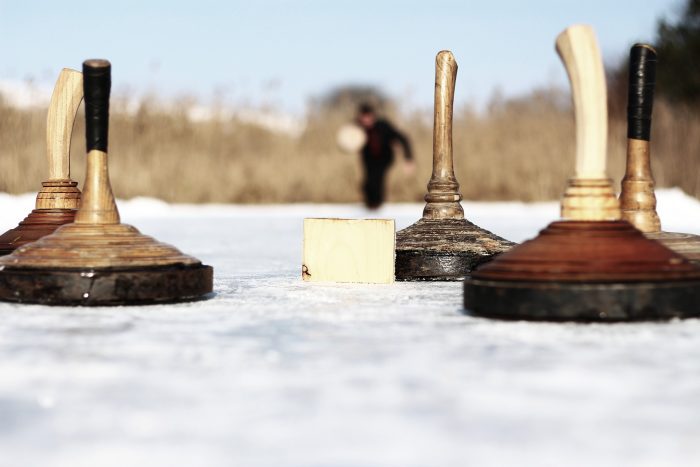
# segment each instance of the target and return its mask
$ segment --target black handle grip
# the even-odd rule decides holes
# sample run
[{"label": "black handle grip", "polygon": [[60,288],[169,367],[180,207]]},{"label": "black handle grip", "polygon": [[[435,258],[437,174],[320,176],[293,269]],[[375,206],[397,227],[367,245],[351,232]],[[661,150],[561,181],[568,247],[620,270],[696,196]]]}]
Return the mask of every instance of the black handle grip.
[{"label": "black handle grip", "polygon": [[643,44],[635,44],[630,51],[628,102],[627,112],[628,122],[628,138],[649,141],[650,137],[657,58],[656,51],[650,46]]},{"label": "black handle grip", "polygon": [[83,66],[84,100],[86,123],[86,145],[87,151],[96,150],[107,152],[109,119],[109,102],[111,83],[111,65],[109,61],[98,59],[84,61]]}]

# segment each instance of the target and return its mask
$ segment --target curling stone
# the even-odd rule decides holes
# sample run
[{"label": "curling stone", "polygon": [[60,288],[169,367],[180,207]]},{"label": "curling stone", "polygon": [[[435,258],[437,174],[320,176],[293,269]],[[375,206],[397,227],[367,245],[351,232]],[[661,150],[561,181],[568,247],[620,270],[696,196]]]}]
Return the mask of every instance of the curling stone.
[{"label": "curling stone", "polygon": [[623,219],[629,221],[649,238],[657,240],[696,264],[700,264],[700,236],[687,233],[667,232],[661,230],[661,223],[656,210],[656,199],[650,161],[650,136],[657,57],[655,50],[650,45],[636,44],[631,48],[630,57],[628,99],[628,131],[626,172],[621,184],[620,201]]},{"label": "curling stone", "polygon": [[64,225],[51,234],[35,242],[20,247],[13,253],[0,259],[0,300],[53,305],[118,305],[169,302],[197,299],[212,292],[213,272],[212,268],[170,246],[142,234],[136,228],[121,223],[109,180],[107,158],[110,79],[111,66],[107,60],[88,60],[83,65],[87,157],[86,180],[80,205],[74,223]]},{"label": "curling stone", "polygon": [[478,265],[511,248],[514,244],[466,220],[460,202],[462,198],[453,168],[452,131],[453,106],[457,66],[456,60],[450,51],[442,51],[437,54],[436,65],[433,146],[433,169],[425,199],[426,203],[421,220],[396,233],[396,280],[407,281],[452,281],[463,280]]},{"label": "curling stone", "polygon": [[620,205],[613,192],[611,180],[605,176],[607,123],[605,78],[597,42],[591,27],[577,25],[567,29],[557,38],[556,48],[567,70],[572,88],[577,130],[576,175],[569,183],[562,202],[562,221],[552,223],[534,239],[517,246],[474,271],[465,282],[464,306],[475,315],[508,319],[609,321],[647,320],[700,316],[700,268],[658,242],[647,238],[629,223],[621,219]]},{"label": "curling stone", "polygon": [[352,123],[346,123],[339,128],[336,135],[336,141],[339,149],[346,154],[357,154],[366,143],[367,138],[365,130],[361,128],[358,124]]},{"label": "curling stone", "polygon": [[83,82],[81,72],[69,69],[62,69],[53,91],[48,111],[46,140],[49,169],[49,179],[43,182],[36,199],[35,209],[16,227],[0,235],[0,255],[7,255],[20,246],[34,241],[53,232],[62,225],[73,222],[80,200],[80,192],[77,187],[77,183],[70,178],[70,149],[72,130],[77,110],[83,97]]}]

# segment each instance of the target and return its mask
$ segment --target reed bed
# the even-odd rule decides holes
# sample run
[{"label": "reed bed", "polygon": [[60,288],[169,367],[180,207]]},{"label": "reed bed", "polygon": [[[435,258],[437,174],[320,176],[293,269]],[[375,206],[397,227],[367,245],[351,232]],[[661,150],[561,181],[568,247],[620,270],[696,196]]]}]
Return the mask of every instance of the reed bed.
[{"label": "reed bed", "polygon": [[[117,102],[112,108],[110,134],[110,171],[114,189],[118,197],[150,196],[173,202],[272,203],[309,202],[360,202],[361,169],[358,156],[341,153],[335,146],[335,130],[347,117],[347,112],[311,112],[304,132],[299,137],[269,130],[233,117],[223,117],[200,121],[190,118],[190,103],[165,109],[152,101],[143,101],[135,113]],[[567,94],[554,89],[536,91],[519,99],[494,101],[482,112],[466,107],[456,109],[454,127],[455,168],[464,198],[474,200],[517,200],[530,201],[558,199],[574,166],[574,121]],[[700,175],[695,169],[698,159],[697,148],[700,143],[700,112],[692,108],[673,106],[660,100],[655,107],[652,141],[653,170],[658,186],[678,186],[694,196],[700,195]],[[15,193],[36,191],[47,174],[45,158],[45,110],[13,108],[0,100],[0,191]],[[394,202],[413,202],[422,200],[431,170],[432,146],[432,117],[429,111],[394,116],[395,124],[411,137],[418,169],[413,176],[405,175],[397,163],[391,171],[388,186],[388,199]],[[608,172],[618,184],[624,172],[626,125],[623,115],[615,111],[610,117]],[[81,114],[76,122],[72,142],[72,177],[82,183],[84,170],[84,126]]]}]

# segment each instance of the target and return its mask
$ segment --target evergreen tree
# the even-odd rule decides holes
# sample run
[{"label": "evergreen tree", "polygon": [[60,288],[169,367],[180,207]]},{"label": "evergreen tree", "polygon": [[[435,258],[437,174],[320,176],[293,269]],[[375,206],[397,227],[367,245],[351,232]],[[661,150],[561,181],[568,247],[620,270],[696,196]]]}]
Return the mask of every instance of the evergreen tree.
[{"label": "evergreen tree", "polygon": [[659,64],[657,70],[657,92],[673,101],[700,104],[700,0],[687,0],[678,19],[674,22],[664,19],[659,22],[655,47],[658,53]]}]

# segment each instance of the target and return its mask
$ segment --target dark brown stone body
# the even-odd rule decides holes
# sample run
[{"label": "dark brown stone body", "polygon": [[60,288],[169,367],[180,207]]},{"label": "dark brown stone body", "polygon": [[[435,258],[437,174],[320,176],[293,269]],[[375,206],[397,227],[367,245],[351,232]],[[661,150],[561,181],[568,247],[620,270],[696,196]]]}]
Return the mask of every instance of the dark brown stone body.
[{"label": "dark brown stone body", "polygon": [[551,224],[534,239],[526,242],[477,269],[465,283],[465,307],[476,315],[512,319],[574,320],[597,321],[667,319],[678,317],[700,316],[700,269],[689,261],[658,242],[650,240],[626,221],[559,221]]},{"label": "dark brown stone body", "polygon": [[6,255],[11,253],[20,246],[33,242],[43,237],[52,233],[59,227],[65,224],[73,222],[77,211],[73,209],[35,209],[16,227],[6,232],[0,236],[0,255]]}]

